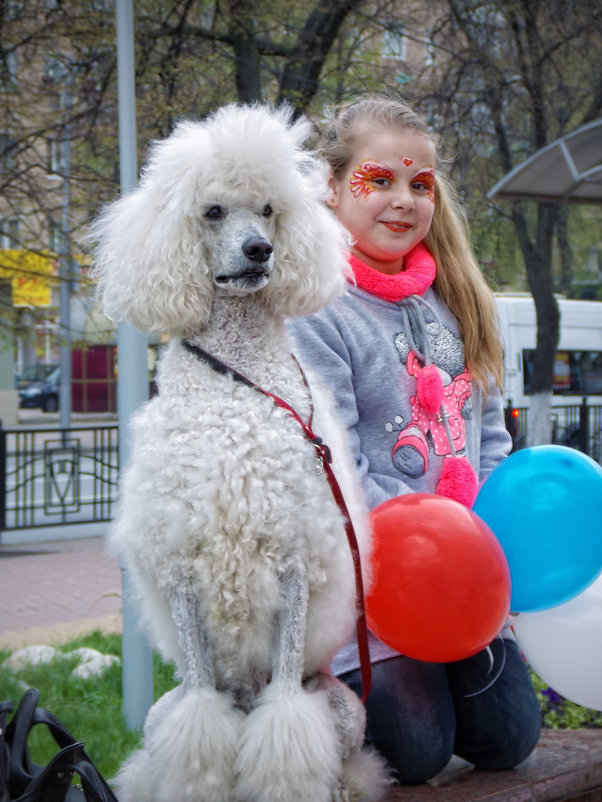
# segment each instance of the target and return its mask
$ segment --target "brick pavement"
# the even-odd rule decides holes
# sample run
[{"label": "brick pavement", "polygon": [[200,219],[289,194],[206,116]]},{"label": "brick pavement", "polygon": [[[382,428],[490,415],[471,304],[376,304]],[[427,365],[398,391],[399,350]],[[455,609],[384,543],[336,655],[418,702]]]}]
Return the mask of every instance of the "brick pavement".
[{"label": "brick pavement", "polygon": [[22,545],[0,545],[0,647],[13,649],[26,645],[60,643],[98,628],[108,632],[121,630],[121,573],[116,559],[106,553],[104,537],[90,537]]}]

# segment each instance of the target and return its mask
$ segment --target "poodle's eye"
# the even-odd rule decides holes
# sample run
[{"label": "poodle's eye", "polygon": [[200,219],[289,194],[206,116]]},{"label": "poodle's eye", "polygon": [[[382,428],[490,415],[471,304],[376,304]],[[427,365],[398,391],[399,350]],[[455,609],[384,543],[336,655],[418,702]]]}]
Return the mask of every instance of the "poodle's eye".
[{"label": "poodle's eye", "polygon": [[263,208],[261,212],[262,216],[266,217],[270,217],[273,213],[273,209],[272,208],[269,204],[266,204]]},{"label": "poodle's eye", "polygon": [[225,216],[225,211],[222,206],[217,205],[213,205],[205,212],[205,217],[210,220],[222,220]]}]

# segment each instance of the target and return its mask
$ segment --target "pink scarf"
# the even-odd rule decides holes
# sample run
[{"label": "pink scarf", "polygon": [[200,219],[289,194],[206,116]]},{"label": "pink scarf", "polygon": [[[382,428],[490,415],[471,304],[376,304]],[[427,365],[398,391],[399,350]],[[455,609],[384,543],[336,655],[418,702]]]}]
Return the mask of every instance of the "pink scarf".
[{"label": "pink scarf", "polygon": [[403,270],[397,274],[391,275],[383,273],[367,265],[359,259],[352,255],[349,259],[357,285],[362,289],[387,301],[398,302],[411,295],[422,295],[434,281],[436,274],[436,265],[433,256],[423,243],[419,243],[405,256]]}]

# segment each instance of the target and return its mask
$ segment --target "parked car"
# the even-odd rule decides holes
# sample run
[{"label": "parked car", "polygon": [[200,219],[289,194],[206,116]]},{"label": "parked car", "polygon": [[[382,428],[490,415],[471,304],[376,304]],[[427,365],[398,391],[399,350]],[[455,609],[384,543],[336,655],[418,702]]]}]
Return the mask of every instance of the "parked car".
[{"label": "parked car", "polygon": [[38,364],[29,367],[17,377],[16,384],[21,408],[40,408],[46,412],[56,412],[59,407],[59,397],[60,369],[58,365],[52,364]]}]

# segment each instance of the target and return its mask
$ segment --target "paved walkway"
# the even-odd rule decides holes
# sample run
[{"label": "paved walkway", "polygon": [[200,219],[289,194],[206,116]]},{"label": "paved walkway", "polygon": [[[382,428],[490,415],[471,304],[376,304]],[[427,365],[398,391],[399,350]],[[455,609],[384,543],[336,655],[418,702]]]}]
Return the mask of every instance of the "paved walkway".
[{"label": "paved walkway", "polygon": [[62,643],[79,635],[98,629],[108,632],[121,630],[121,573],[116,559],[106,553],[104,537],[94,536],[37,543],[0,545],[0,648],[15,649],[25,645]]}]

